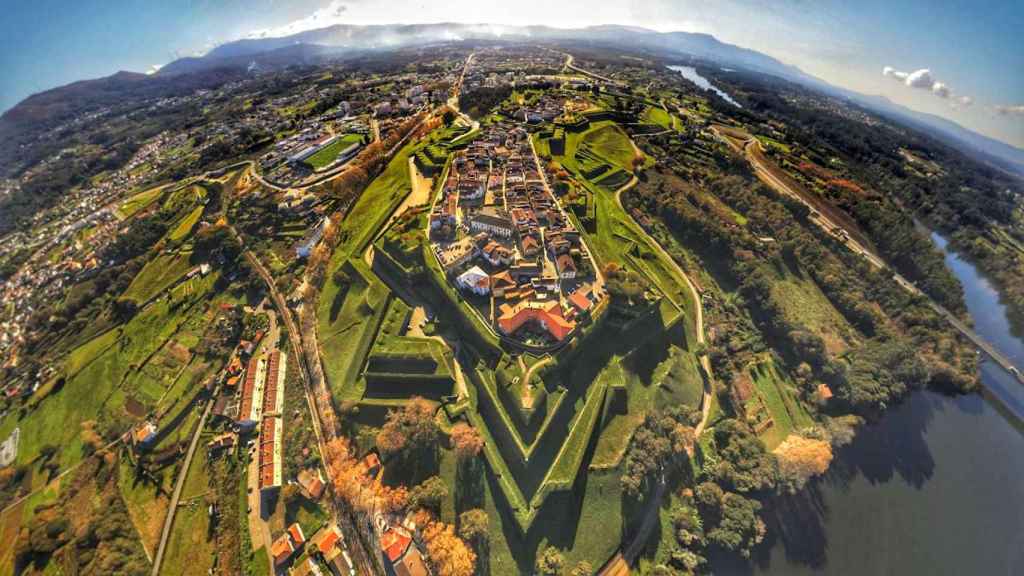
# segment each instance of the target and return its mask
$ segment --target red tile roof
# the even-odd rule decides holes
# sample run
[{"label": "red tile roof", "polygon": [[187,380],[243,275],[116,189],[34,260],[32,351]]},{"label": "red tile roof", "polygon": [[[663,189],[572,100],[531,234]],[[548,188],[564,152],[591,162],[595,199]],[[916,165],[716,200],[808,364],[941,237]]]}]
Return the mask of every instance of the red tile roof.
[{"label": "red tile roof", "polygon": [[399,560],[405,553],[411,542],[411,537],[402,530],[391,528],[381,536],[381,547],[390,561],[393,563]]}]

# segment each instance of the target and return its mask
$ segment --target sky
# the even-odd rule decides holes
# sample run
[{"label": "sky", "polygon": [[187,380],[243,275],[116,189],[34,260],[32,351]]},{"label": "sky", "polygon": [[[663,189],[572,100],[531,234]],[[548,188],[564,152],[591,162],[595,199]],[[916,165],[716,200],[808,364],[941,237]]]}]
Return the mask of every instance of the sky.
[{"label": "sky", "polygon": [[129,0],[29,1],[5,0],[4,18],[0,20],[0,110],[5,110],[30,94],[81,79],[104,76],[120,70],[147,72],[180,56],[200,54],[221,43],[245,37],[277,36],[338,23],[361,24],[452,22],[547,25],[565,27],[611,24],[640,26],[659,30],[709,33],[723,41],[764,52],[835,85],[886,98],[914,109],[946,117],[974,130],[1024,148],[1024,1],[878,0],[612,0],[523,0],[492,2],[485,0],[291,0]]}]

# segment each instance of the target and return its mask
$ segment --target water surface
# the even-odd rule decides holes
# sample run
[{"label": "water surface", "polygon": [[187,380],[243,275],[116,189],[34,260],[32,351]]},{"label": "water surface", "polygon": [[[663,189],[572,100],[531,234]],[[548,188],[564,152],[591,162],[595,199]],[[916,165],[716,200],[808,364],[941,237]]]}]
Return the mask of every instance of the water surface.
[{"label": "water surface", "polygon": [[[765,505],[770,537],[749,563],[732,558],[714,558],[715,574],[827,575],[874,574],[983,575],[1024,575],[1024,434],[981,395],[950,397],[922,390],[860,432],[852,444],[838,451],[830,471],[797,496],[776,498]],[[1020,366],[1024,365],[1024,341],[1012,335],[1006,312],[991,284],[968,262],[949,252],[944,239],[936,235],[934,241],[946,254],[946,262],[964,285],[966,303],[978,333]],[[1024,407],[1024,387],[991,361],[982,361],[981,377],[1005,402]]]},{"label": "water surface", "polygon": [[734,106],[742,108],[743,107],[728,94],[712,84],[709,80],[699,74],[694,67],[686,66],[668,66],[669,69],[679,72],[684,77],[692,82],[705,91],[712,91]]}]

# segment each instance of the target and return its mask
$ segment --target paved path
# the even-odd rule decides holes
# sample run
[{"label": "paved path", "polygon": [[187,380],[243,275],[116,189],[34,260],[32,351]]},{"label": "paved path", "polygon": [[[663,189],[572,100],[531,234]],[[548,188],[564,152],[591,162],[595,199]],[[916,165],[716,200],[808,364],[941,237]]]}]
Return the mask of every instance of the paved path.
[{"label": "paved path", "polygon": [[159,574],[166,548],[180,498],[196,449],[207,419],[211,411],[214,401],[219,391],[219,387],[208,400],[191,441],[179,474],[170,500],[167,514],[154,560],[151,575],[155,576]]}]

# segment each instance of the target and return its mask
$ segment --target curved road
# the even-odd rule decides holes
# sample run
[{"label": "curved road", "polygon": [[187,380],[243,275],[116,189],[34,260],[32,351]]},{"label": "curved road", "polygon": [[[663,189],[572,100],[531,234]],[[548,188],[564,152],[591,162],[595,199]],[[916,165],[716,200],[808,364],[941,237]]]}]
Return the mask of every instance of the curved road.
[{"label": "curved road", "polygon": [[[615,191],[614,196],[619,207],[630,219],[650,244],[686,283],[694,302],[696,335],[698,344],[705,344],[704,332],[702,306],[700,296],[695,286],[680,266],[661,246],[658,242],[647,233],[624,207],[621,198],[622,193],[630,189],[637,184],[638,180],[635,175],[630,182]],[[632,565],[641,552],[651,532],[659,520],[659,511],[666,487],[663,477],[657,485],[655,493],[646,503],[646,508],[641,526],[634,538],[623,548],[622,555],[627,564]],[[701,410],[701,420],[695,428],[695,437],[699,438],[705,430],[710,414],[712,396],[711,383],[713,377],[710,363],[707,353],[700,356],[700,363],[706,374]],[[612,561],[608,566],[615,566],[616,562]]]}]

